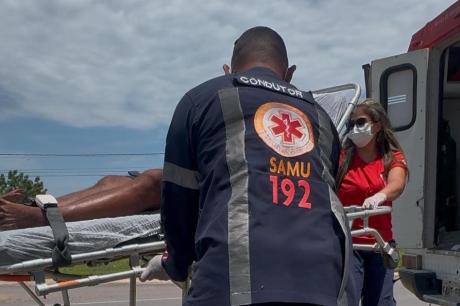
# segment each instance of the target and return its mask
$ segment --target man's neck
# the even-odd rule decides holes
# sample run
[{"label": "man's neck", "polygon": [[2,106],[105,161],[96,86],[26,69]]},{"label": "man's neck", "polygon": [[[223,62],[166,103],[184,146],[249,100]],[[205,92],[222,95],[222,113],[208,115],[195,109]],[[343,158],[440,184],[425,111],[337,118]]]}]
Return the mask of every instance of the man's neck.
[{"label": "man's neck", "polygon": [[284,74],[278,69],[280,68],[273,67],[275,66],[264,62],[252,62],[241,66],[233,68],[232,67],[232,72],[235,73],[248,71],[254,68],[265,68],[269,69],[275,73],[281,80],[284,80]]}]

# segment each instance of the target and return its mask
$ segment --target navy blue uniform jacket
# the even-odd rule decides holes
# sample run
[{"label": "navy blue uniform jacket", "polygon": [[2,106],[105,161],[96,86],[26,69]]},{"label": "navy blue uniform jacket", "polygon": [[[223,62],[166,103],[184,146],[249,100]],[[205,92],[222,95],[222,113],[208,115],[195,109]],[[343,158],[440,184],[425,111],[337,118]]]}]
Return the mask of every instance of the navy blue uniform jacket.
[{"label": "navy blue uniform jacket", "polygon": [[182,281],[192,272],[192,285],[183,305],[200,305],[219,306],[271,302],[291,302],[330,305],[343,304],[342,293],[347,272],[344,263],[348,261],[349,243],[343,211],[333,191],[339,153],[339,139],[329,116],[316,103],[310,93],[300,91],[293,86],[279,79],[270,69],[255,68],[244,73],[222,76],[206,82],[189,91],[178,104],[169,129],[166,144],[161,210],[168,255],[163,264],[172,279]]}]

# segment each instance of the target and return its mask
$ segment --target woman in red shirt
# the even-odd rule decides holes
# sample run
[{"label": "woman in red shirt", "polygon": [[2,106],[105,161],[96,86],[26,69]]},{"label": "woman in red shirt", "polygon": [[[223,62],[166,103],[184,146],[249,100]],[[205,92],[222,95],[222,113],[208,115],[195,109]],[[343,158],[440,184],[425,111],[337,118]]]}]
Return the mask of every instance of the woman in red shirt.
[{"label": "woman in red shirt", "polygon": [[[349,129],[341,155],[341,159],[338,177],[338,196],[344,206],[362,204],[364,208],[372,209],[381,206],[391,206],[393,201],[403,192],[408,172],[402,149],[394,134],[384,108],[378,103],[368,98],[356,106],[349,123]],[[389,305],[395,305],[393,294],[393,270],[384,268],[382,254],[368,251],[354,251],[353,265],[351,270],[357,297],[361,297],[362,306]],[[385,241],[392,241],[391,214],[369,217],[369,226],[378,230]],[[368,244],[373,244],[375,239],[366,236],[353,238],[353,243]],[[352,229],[358,229],[363,228],[362,219],[358,219],[353,222]]]}]

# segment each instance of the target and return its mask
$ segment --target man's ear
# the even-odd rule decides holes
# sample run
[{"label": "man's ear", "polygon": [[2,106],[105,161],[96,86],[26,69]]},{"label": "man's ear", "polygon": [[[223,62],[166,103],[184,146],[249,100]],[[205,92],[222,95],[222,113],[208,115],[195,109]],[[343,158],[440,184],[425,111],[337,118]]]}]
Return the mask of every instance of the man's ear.
[{"label": "man's ear", "polygon": [[222,68],[223,68],[225,76],[226,75],[231,74],[230,69],[230,67],[226,64],[224,64]]},{"label": "man's ear", "polygon": [[285,75],[284,80],[289,83],[290,82],[291,82],[293,75],[296,69],[296,65],[293,65],[287,69]]}]

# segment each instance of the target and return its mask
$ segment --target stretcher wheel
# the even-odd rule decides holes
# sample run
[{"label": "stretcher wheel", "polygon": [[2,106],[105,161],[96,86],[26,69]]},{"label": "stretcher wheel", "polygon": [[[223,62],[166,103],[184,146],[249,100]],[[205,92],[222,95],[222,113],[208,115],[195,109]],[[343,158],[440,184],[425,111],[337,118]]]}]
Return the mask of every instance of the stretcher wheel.
[{"label": "stretcher wheel", "polygon": [[397,253],[397,260],[395,261],[391,256],[387,254],[383,254],[383,261],[385,268],[390,269],[394,269],[398,266],[399,262],[399,253]]}]

